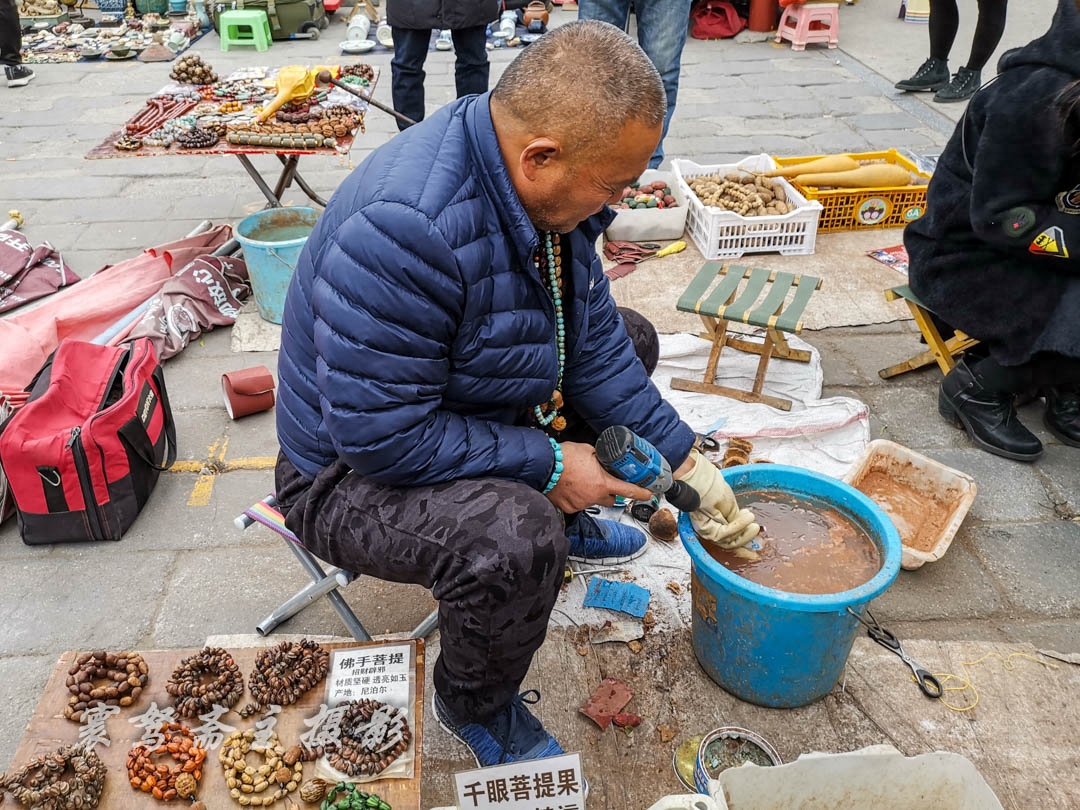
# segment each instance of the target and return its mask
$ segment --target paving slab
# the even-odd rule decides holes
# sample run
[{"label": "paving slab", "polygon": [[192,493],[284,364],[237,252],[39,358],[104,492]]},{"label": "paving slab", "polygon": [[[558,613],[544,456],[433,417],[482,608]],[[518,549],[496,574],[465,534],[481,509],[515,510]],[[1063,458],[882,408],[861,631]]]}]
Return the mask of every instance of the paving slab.
[{"label": "paving slab", "polygon": [[155,551],[125,553],[122,558],[102,553],[101,546],[90,544],[67,544],[56,553],[33,559],[19,559],[4,563],[3,623],[0,627],[0,656],[36,654],[78,648],[128,648],[136,645],[152,625],[159,596],[172,575],[173,554]]},{"label": "paving slab", "polygon": [[1003,459],[976,448],[948,450],[936,449],[930,450],[927,455],[953,468],[967,472],[976,479],[979,490],[969,514],[975,520],[998,523],[1046,521],[1054,518],[1055,514],[1042,479],[1038,474],[1036,466]]},{"label": "paving slab", "polygon": [[973,543],[976,552],[1009,600],[1032,613],[1048,617],[1075,616],[1080,606],[1080,522],[1058,521],[1010,526],[981,527],[973,530]]},{"label": "paving slab", "polygon": [[901,571],[897,582],[871,604],[874,614],[882,623],[922,621],[983,619],[995,616],[1005,607],[994,580],[968,548],[968,543],[962,535],[955,539],[943,558],[913,571]]}]

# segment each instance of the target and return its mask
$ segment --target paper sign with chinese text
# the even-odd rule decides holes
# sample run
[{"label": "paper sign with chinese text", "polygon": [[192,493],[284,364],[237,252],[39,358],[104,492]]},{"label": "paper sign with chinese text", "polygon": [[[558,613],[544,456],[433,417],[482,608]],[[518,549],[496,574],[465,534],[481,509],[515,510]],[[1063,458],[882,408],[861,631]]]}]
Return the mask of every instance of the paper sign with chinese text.
[{"label": "paper sign with chinese text", "polygon": [[410,711],[411,684],[410,679],[413,671],[412,646],[408,644],[347,648],[332,651],[330,672],[327,679],[328,703],[332,706],[347,700],[369,699]]},{"label": "paper sign with chinese text", "polygon": [[489,767],[455,774],[457,805],[460,810],[585,810],[585,800],[580,755],[575,753],[548,758]]}]

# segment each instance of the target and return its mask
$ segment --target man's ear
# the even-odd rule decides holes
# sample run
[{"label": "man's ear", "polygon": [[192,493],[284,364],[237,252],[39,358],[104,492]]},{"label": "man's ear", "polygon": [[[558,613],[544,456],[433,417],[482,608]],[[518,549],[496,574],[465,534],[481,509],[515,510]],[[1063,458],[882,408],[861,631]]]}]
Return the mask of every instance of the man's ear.
[{"label": "man's ear", "polygon": [[521,154],[521,170],[525,177],[531,181],[536,180],[539,173],[551,167],[554,160],[560,155],[561,149],[559,142],[549,137],[541,137],[533,140],[526,145]]}]

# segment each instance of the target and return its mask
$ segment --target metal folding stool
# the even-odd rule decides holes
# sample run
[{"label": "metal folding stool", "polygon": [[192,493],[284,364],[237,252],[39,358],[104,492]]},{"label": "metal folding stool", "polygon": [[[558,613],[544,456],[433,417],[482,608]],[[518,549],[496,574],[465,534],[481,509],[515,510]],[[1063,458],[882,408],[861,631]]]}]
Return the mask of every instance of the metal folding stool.
[{"label": "metal folding stool", "polygon": [[[370,641],[371,637],[338,590],[358,577],[354,573],[332,566],[325,570],[319,560],[306,549],[295,535],[285,525],[283,515],[276,509],[277,499],[271,494],[251,506],[235,519],[234,523],[242,531],[257,523],[263,525],[282,537],[286,545],[313,580],[272,612],[256,626],[257,633],[264,636],[270,634],[279,625],[322,597],[326,596],[354,638],[359,641]],[[427,616],[410,634],[410,638],[426,638],[437,626],[437,609]]]}]

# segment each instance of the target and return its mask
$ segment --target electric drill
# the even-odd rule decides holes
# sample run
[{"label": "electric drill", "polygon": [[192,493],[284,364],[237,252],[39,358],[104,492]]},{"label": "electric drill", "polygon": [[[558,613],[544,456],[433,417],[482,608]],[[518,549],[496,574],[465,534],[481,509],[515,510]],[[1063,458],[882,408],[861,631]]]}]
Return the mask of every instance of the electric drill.
[{"label": "electric drill", "polygon": [[696,491],[684,482],[674,480],[669,462],[660,455],[656,448],[624,426],[610,426],[601,433],[596,443],[596,453],[600,465],[611,475],[663,496],[681,512],[694,512],[700,507],[700,499]]}]

